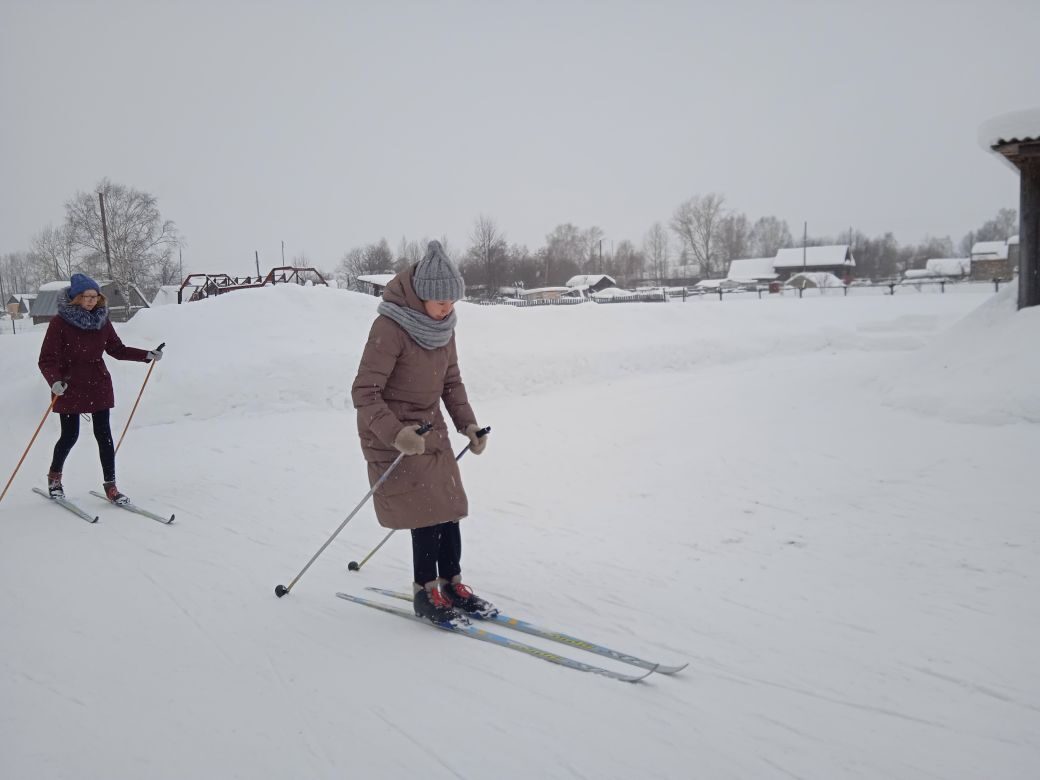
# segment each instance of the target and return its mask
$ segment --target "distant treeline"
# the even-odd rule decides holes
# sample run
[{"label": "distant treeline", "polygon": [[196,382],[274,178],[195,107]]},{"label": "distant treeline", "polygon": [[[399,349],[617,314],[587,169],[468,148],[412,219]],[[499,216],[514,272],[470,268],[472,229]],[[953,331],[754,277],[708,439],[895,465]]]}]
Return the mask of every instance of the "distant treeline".
[{"label": "distant treeline", "polygon": [[[577,274],[607,273],[622,285],[679,283],[724,276],[732,259],[774,256],[780,248],[802,245],[802,236],[793,235],[787,222],[771,215],[755,219],[727,206],[723,195],[712,193],[691,198],[678,206],[667,224],[655,222],[639,240],[607,240],[602,228],[560,224],[546,236],[544,246],[533,248],[508,241],[507,232],[494,217],[479,215],[463,244],[442,235],[439,240],[462,268],[468,284],[491,295],[502,286],[558,286]],[[174,222],[162,217],[155,195],[103,179],[91,192],[78,192],[65,203],[63,223],[45,227],[33,237],[29,249],[0,255],[0,295],[35,291],[45,281],[68,278],[74,271],[136,284],[150,297],[160,285],[180,282],[182,275],[179,259],[183,240]],[[1017,212],[1006,207],[977,229],[967,233],[955,247],[951,237],[925,237],[920,243],[899,245],[892,233],[871,238],[856,230],[840,236],[809,235],[807,245],[851,244],[856,263],[856,277],[873,279],[896,276],[935,257],[968,256],[975,241],[1004,240],[1017,232]],[[300,254],[292,258],[293,265],[315,266],[347,287],[356,287],[358,276],[399,270],[421,258],[428,239],[412,240],[403,237],[393,248],[385,238],[347,250],[334,268]],[[104,194],[108,255],[98,193]]]}]

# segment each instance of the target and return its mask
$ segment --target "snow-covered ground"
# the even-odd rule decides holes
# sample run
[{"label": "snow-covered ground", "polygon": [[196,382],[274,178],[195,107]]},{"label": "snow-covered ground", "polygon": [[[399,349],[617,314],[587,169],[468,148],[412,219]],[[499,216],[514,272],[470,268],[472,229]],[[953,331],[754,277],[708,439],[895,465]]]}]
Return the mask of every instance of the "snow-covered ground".
[{"label": "snow-covered ground", "polygon": [[[367,505],[282,601],[272,589],[291,580],[368,489],[348,392],[377,300],[345,291],[287,286],[145,311],[117,329],[129,345],[167,344],[167,357],[154,371],[119,457],[120,486],[141,504],[178,513],[170,527],[111,508],[88,495],[101,478],[88,428],[66,465],[66,490],[102,516],[91,526],[30,493],[46,471],[58,424],[50,418],[0,509],[0,775],[5,778],[738,778],[1036,778],[1040,762],[1040,681],[1034,657],[1040,638],[1040,520],[1034,484],[1040,441],[1040,310],[1015,313],[1013,286],[995,295],[986,284],[938,294],[737,296],[641,304],[529,308],[460,306],[458,336],[463,374],[481,422],[494,428],[486,454],[461,461],[473,514],[464,524],[464,569],[470,584],[510,613],[664,662],[691,662],[684,673],[629,686],[442,633],[334,598],[336,590],[362,594],[367,584],[406,588],[411,578],[408,536],[399,533],[357,574],[345,570],[384,536]],[[0,338],[1,428],[7,479],[48,404],[47,387],[35,368],[42,327]],[[146,373],[144,365],[109,361],[117,390],[117,436]],[[611,661],[543,642],[550,650],[615,668]]]}]

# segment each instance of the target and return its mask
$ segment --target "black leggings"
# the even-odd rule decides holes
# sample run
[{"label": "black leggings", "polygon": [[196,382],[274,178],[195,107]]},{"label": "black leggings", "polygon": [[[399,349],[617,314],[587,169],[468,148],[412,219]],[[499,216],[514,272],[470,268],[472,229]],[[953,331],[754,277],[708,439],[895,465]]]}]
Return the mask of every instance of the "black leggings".
[{"label": "black leggings", "polygon": [[[115,450],[110,425],[110,410],[106,409],[91,413],[94,435],[97,440],[104,482],[115,482]],[[80,414],[60,414],[61,435],[54,449],[51,472],[61,472],[66,459],[79,436]]]},{"label": "black leggings", "polygon": [[458,522],[448,522],[411,530],[413,557],[413,574],[415,583],[424,585],[440,577],[448,580],[461,573],[460,565],[462,544],[461,539],[460,526]]}]

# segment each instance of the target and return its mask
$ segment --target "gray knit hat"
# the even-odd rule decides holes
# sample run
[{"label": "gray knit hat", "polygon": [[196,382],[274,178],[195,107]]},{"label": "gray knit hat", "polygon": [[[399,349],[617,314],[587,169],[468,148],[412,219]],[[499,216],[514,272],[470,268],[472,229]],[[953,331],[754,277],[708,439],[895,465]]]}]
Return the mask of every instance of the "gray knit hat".
[{"label": "gray knit hat", "polygon": [[412,280],[413,287],[420,300],[446,300],[457,301],[465,296],[465,283],[463,277],[444,251],[439,241],[430,241],[425,255],[416,267]]}]

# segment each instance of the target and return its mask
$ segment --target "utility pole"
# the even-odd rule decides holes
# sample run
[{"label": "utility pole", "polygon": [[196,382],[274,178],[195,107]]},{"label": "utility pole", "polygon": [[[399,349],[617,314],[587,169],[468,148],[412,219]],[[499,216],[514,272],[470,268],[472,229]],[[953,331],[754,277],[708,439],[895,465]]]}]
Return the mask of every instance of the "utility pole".
[{"label": "utility pole", "polygon": [[179,248],[179,278],[182,282],[184,278],[183,271],[183,262],[182,249]]},{"label": "utility pole", "polygon": [[807,269],[807,220],[804,224],[803,233],[803,273],[805,273]]},{"label": "utility pole", "polygon": [[106,217],[103,192],[98,193],[99,198],[101,219],[102,224],[104,245],[106,259],[109,278],[115,282],[111,261]]},{"label": "utility pole", "polygon": [[255,250],[255,258],[257,277],[257,281],[260,282],[260,270],[258,254],[258,250]]},{"label": "utility pole", "polygon": [[281,241],[281,257],[283,268],[285,265],[285,245],[284,241],[285,240]]}]

